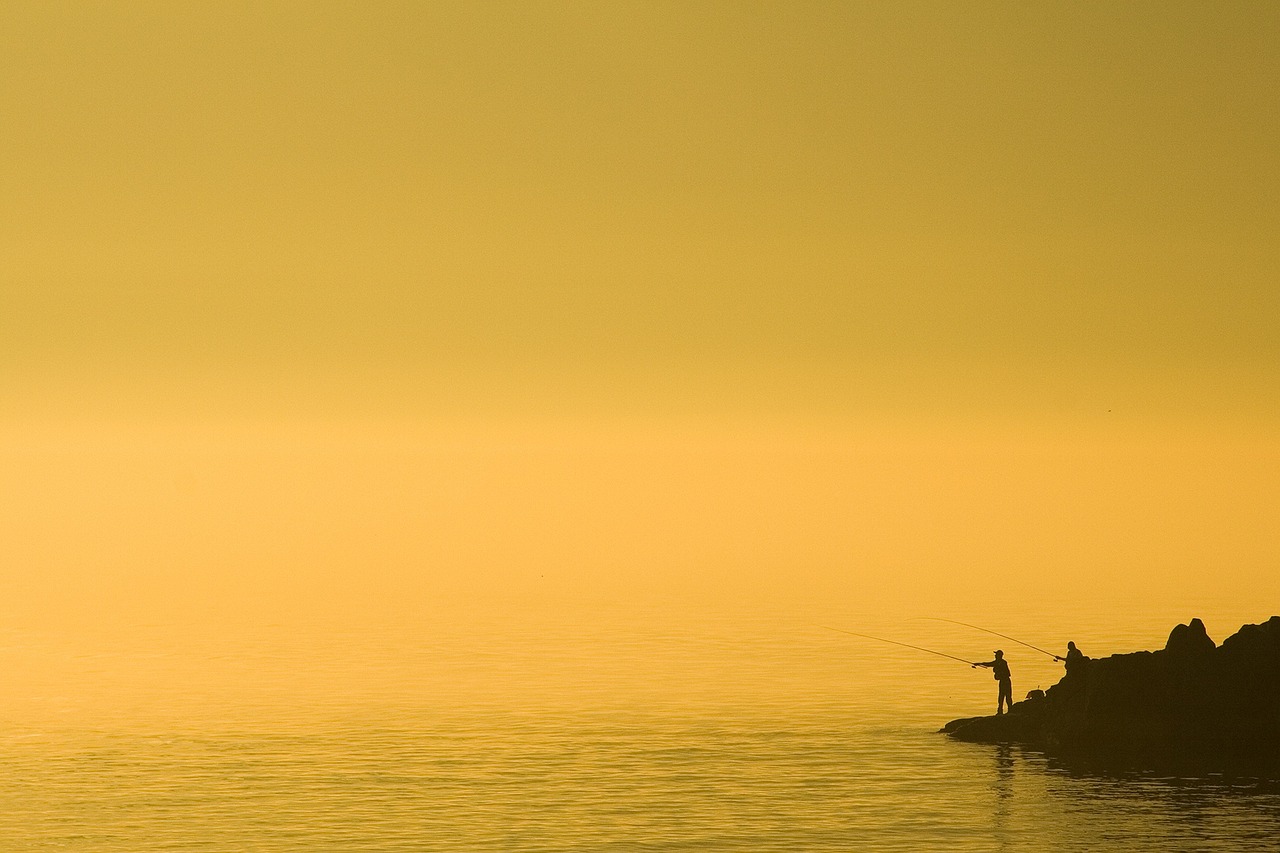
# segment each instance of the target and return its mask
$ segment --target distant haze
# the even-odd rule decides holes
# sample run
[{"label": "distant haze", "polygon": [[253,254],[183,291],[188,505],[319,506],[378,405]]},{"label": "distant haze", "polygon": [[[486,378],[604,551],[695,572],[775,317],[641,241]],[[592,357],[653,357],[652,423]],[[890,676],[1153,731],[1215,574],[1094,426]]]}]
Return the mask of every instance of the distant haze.
[{"label": "distant haze", "polygon": [[1246,609],[1280,594],[1280,375],[1280,6],[1270,3],[568,3],[58,4],[8,3],[0,33],[0,254],[0,617],[71,631],[92,623],[225,625],[325,618],[372,624],[437,620],[473,610],[577,618],[628,607],[669,614],[740,608],[809,616],[922,601],[1051,609],[1055,595]]}]

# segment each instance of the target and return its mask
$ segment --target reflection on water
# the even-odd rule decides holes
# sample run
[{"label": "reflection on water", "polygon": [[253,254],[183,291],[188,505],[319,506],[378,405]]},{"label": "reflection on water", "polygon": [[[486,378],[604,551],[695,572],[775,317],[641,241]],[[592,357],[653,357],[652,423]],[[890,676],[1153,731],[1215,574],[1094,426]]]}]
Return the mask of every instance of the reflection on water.
[{"label": "reflection on water", "polygon": [[[868,651],[804,626],[742,624],[659,630],[618,626],[577,637],[551,631],[356,638],[285,633],[211,648],[138,642],[96,643],[91,653],[12,634],[5,652],[16,669],[26,654],[25,688],[9,693],[0,745],[0,849],[7,851],[582,851],[626,850],[791,851],[1239,850],[1265,846],[1280,834],[1280,796],[1211,779],[1195,781],[1077,774],[1019,748],[955,743],[935,733],[948,717],[986,709],[992,681],[891,650]],[[1015,660],[1015,679],[1051,678],[1053,668]]]},{"label": "reflection on water", "polygon": [[992,832],[1001,849],[1007,849],[1010,838],[1014,789],[1014,757],[1012,747],[999,743],[992,748],[994,759],[994,770],[992,787],[994,794]]},{"label": "reflection on water", "polygon": [[1042,757],[1012,749],[1013,762],[1005,747],[981,747],[991,754],[993,778],[1007,809],[1001,812],[1006,822],[1002,849],[1025,849],[1017,842],[1034,832],[1064,849],[1139,850],[1223,850],[1265,847],[1280,828],[1280,796],[1262,791],[1255,783],[1242,782],[1233,784],[1213,779],[1168,779],[1139,774],[1108,776],[1075,772],[1046,763]]}]

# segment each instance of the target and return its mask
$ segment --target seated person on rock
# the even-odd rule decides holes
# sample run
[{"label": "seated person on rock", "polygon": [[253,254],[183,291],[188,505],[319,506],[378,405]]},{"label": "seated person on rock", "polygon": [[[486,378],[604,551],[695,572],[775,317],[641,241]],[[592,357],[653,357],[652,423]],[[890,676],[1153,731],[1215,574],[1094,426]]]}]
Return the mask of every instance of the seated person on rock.
[{"label": "seated person on rock", "polygon": [[1055,660],[1065,662],[1065,674],[1068,676],[1082,674],[1087,658],[1080,652],[1073,641],[1067,644],[1068,651],[1065,657],[1055,656]]}]

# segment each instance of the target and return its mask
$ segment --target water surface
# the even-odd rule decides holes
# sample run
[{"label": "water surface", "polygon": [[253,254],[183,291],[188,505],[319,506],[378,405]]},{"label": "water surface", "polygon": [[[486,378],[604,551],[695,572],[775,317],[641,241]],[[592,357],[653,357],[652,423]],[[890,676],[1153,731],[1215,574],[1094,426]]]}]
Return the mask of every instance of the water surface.
[{"label": "water surface", "polygon": [[[213,640],[161,625],[78,643],[51,633],[11,630],[4,650],[23,689],[8,695],[0,758],[4,763],[0,847],[7,851],[616,851],[1173,850],[1239,850],[1266,845],[1280,833],[1280,798],[1236,781],[1093,776],[1070,772],[1022,749],[955,743],[935,733],[948,718],[986,711],[996,692],[986,673],[912,651],[850,638],[787,618],[772,616],[665,624],[652,618],[517,626],[501,621],[382,631],[263,626]],[[881,620],[874,629],[965,654],[989,652],[987,638],[948,625]],[[1018,694],[1057,675],[1055,663],[1017,646],[1010,649]],[[1087,652],[1126,641],[1095,626],[1075,636]],[[1132,648],[1163,630],[1155,616],[1128,629]]]}]

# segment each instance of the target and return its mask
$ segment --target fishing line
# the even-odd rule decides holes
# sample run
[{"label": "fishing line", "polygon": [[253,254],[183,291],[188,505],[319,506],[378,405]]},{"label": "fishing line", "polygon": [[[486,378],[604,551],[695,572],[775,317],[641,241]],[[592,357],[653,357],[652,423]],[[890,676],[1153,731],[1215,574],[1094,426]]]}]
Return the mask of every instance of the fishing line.
[{"label": "fishing line", "polygon": [[970,666],[977,666],[976,663],[951,655],[915,645],[900,642],[862,633],[849,631],[828,626],[822,625],[821,627],[842,633],[874,640],[917,650],[958,661]]},{"label": "fishing line", "polygon": [[1006,639],[1040,652],[1053,658],[1059,660],[1059,656],[1042,648],[1001,633],[965,622],[937,617],[922,617],[934,621],[942,621],[971,628]]}]

